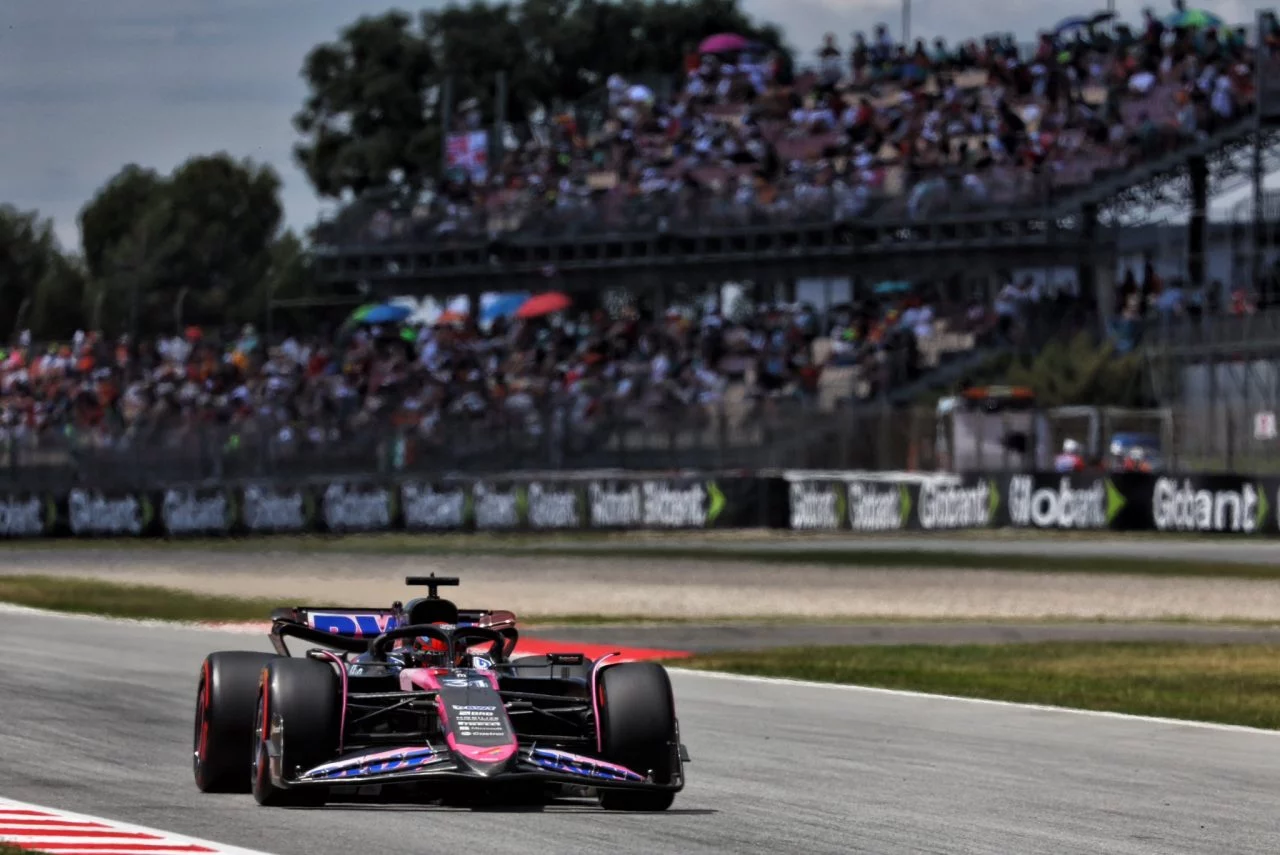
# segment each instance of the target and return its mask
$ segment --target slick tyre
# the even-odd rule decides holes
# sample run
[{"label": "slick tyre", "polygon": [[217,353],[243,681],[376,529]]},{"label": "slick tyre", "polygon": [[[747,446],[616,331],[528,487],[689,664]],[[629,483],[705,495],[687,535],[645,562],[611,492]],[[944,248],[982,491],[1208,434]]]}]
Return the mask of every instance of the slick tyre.
[{"label": "slick tyre", "polygon": [[324,804],[327,792],[325,787],[288,788],[273,779],[273,768],[286,780],[332,759],[336,754],[340,740],[342,698],[339,678],[332,665],[311,659],[278,658],[262,671],[254,720],[252,748],[252,791],[257,803],[267,806],[299,806]]},{"label": "slick tyre", "polygon": [[[649,662],[620,663],[603,671],[599,679],[600,713],[599,727],[601,732],[604,758],[643,774],[651,773],[657,783],[670,783],[676,770],[678,745],[673,692],[667,672],[661,665]],[[602,789],[600,793],[601,806],[609,810],[638,811],[662,811],[672,806],[674,792],[652,792]]]},{"label": "slick tyre", "polygon": [[198,679],[194,721],[193,748],[193,772],[198,790],[210,793],[247,793],[250,789],[250,759],[257,694],[261,671],[277,655],[257,652],[217,652],[207,657],[202,665]]}]

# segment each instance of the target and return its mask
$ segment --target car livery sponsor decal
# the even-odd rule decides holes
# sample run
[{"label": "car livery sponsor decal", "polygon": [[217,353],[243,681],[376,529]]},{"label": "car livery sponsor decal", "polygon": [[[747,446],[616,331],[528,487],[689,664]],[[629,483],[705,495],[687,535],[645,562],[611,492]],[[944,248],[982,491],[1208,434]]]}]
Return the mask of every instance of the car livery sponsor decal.
[{"label": "car livery sponsor decal", "polygon": [[375,637],[397,626],[397,620],[393,613],[321,612],[308,612],[307,623],[310,627],[321,631],[339,635],[359,638],[364,637]]},{"label": "car livery sponsor decal", "polygon": [[554,749],[534,748],[529,753],[529,761],[547,770],[601,780],[641,782],[646,779],[637,772],[615,764]]},{"label": "car livery sponsor decal", "polygon": [[344,759],[313,768],[299,776],[299,780],[329,780],[411,772],[432,764],[446,762],[448,757],[429,745],[411,748],[398,749]]},{"label": "car livery sponsor decal", "polygon": [[464,704],[450,704],[448,706],[453,730],[460,741],[469,744],[484,744],[489,740],[501,740],[505,743],[508,736],[508,727],[498,712],[498,705]]}]

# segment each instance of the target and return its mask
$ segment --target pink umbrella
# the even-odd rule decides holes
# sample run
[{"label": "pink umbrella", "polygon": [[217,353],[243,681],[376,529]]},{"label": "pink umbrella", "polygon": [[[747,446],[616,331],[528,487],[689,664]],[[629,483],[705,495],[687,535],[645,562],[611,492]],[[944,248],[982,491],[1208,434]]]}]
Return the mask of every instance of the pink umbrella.
[{"label": "pink umbrella", "polygon": [[743,50],[749,45],[749,41],[744,37],[737,34],[721,33],[705,38],[700,45],[699,50],[700,54],[708,54],[725,53]]}]

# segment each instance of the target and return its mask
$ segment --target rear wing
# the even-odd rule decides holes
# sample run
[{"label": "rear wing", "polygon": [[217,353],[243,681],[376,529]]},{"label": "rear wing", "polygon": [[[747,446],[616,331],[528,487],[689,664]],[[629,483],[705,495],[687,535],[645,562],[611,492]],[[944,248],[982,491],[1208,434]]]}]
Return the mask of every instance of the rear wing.
[{"label": "rear wing", "polygon": [[[350,652],[363,652],[373,639],[400,626],[402,615],[400,609],[383,609],[321,606],[298,606],[273,610],[271,636],[274,644],[281,642],[283,635],[289,635]],[[459,610],[457,627],[462,628],[484,628],[498,630],[508,641],[508,654],[519,637],[515,627],[517,617],[510,611]]]},{"label": "rear wing", "polygon": [[[326,606],[299,606],[272,611],[272,622],[287,621],[325,632],[353,638],[372,638],[398,626],[398,610]],[[500,629],[515,626],[517,617],[511,611],[459,610],[458,626]]]}]

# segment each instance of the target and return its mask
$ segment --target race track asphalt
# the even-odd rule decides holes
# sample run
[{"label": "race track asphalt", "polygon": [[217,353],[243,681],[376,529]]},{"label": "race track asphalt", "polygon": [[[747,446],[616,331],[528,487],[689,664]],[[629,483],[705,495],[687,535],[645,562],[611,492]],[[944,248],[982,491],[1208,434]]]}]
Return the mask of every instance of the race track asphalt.
[{"label": "race track asphalt", "polygon": [[95,814],[283,855],[347,855],[351,852],[632,853],[766,852],[775,853],[1099,853],[1274,853],[1280,850],[1280,828],[1274,821],[1280,738],[1270,734],[841,689],[748,682],[680,672],[673,673],[684,740],[692,754],[688,787],[666,815],[603,815],[596,807],[559,807],[540,812],[474,812],[433,808],[359,807],[288,811],[259,808],[249,796],[202,796],[193,787],[189,760],[194,680],[202,656],[213,649],[267,647],[253,637],[30,614],[4,614],[0,624],[0,795],[68,810]]}]

